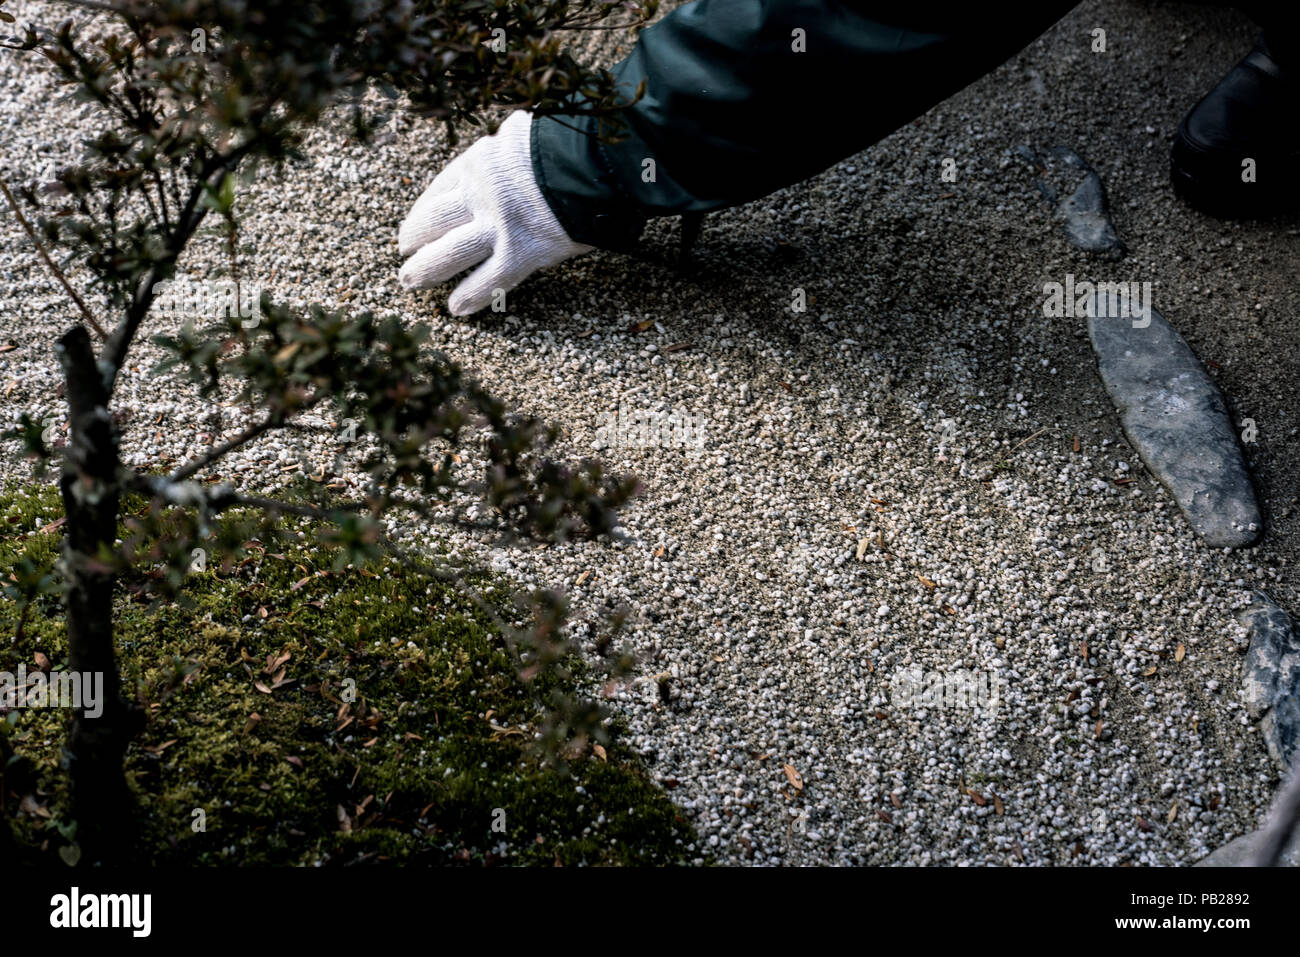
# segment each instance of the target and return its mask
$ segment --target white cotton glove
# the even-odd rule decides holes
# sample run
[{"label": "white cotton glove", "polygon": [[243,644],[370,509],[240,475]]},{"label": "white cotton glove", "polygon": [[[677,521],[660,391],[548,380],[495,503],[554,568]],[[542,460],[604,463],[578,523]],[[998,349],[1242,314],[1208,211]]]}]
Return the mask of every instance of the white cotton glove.
[{"label": "white cotton glove", "polygon": [[495,289],[510,290],[530,274],[595,248],[573,242],[555,217],[535,181],[530,150],[531,114],[517,110],[506,119],[495,135],[482,138],[451,162],[424,192],[399,228],[399,253],[411,257],[400,270],[400,282],[407,289],[432,287],[475,265],[482,264],[456,287],[447,301],[453,315],[468,315],[490,305]]}]

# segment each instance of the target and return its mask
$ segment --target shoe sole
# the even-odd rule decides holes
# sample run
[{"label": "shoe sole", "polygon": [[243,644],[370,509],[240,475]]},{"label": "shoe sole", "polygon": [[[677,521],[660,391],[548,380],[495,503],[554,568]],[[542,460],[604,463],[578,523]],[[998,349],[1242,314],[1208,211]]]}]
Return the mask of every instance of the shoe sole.
[{"label": "shoe sole", "polygon": [[[1300,212],[1300,191],[1291,183],[1274,188],[1242,181],[1240,159],[1210,152],[1194,144],[1181,126],[1175,137],[1170,160],[1171,178],[1176,195],[1199,211],[1220,219],[1265,219]],[[1300,173],[1300,164],[1293,164]]]}]

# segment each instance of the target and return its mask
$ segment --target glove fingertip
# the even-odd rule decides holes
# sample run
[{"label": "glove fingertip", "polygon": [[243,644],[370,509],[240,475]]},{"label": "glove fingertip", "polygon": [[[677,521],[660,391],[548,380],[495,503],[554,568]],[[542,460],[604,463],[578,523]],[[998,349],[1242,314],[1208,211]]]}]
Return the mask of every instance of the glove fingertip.
[{"label": "glove fingertip", "polygon": [[399,254],[403,257],[407,257],[420,249],[425,243],[421,242],[423,230],[413,224],[408,216],[399,229],[397,238]]},{"label": "glove fingertip", "polygon": [[458,287],[451,295],[448,300],[448,308],[452,315],[460,317],[472,315],[486,307],[491,299],[491,291],[464,292]]},{"label": "glove fingertip", "polygon": [[422,278],[419,272],[415,269],[411,267],[411,263],[409,262],[399,270],[399,282],[404,289],[411,290],[423,288],[426,284],[422,282]]},{"label": "glove fingertip", "polygon": [[398,230],[399,253],[403,256],[411,255],[430,243],[443,237],[456,228],[472,220],[472,216],[461,198],[456,193],[443,193],[433,197],[421,199],[405,218]]}]

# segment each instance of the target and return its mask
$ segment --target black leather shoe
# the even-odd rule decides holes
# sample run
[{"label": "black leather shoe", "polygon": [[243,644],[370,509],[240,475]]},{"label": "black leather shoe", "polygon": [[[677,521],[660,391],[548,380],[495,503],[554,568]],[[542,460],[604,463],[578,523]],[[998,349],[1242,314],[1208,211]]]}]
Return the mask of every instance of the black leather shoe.
[{"label": "black leather shoe", "polygon": [[1198,210],[1223,218],[1252,218],[1300,211],[1300,69],[1293,62],[1284,68],[1262,39],[1183,119],[1176,134],[1171,155],[1171,173],[1176,192]]}]

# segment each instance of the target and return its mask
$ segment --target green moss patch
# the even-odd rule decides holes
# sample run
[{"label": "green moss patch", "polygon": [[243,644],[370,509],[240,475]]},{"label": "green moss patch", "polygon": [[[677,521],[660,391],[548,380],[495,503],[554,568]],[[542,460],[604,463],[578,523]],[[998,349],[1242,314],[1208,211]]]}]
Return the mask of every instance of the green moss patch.
[{"label": "green moss patch", "polygon": [[[453,586],[392,564],[333,571],[335,554],[308,542],[249,547],[249,556],[227,572],[214,560],[188,578],[180,600],[151,606],[122,595],[117,608],[117,649],[125,685],[148,711],[150,722],[128,752],[127,773],[137,796],[140,857],[153,864],[311,865],[387,861],[439,864],[667,864],[693,857],[693,836],[683,817],[626,753],[614,745],[603,755],[594,748],[573,763],[567,777],[544,765],[526,745],[541,725],[546,689],[521,684],[515,658],[489,617]],[[53,709],[21,709],[3,719],[10,758],[4,782],[4,809],[19,842],[75,861],[75,822],[69,821],[66,774],[59,767],[67,714]],[[62,509],[56,489],[11,487],[0,490],[0,575],[7,577],[22,553],[43,569],[52,570],[59,546]],[[57,597],[42,597],[28,611],[20,638],[0,642],[0,670],[33,669],[40,653],[56,671],[67,662],[66,638]],[[10,638],[20,630],[17,605],[0,597],[0,635]],[[505,608],[505,593],[480,580],[478,591]]]}]

